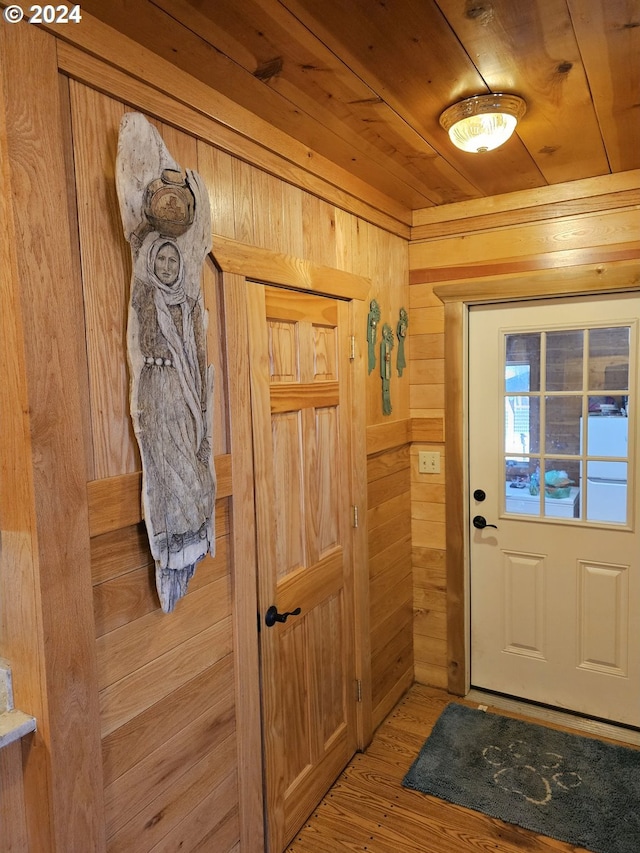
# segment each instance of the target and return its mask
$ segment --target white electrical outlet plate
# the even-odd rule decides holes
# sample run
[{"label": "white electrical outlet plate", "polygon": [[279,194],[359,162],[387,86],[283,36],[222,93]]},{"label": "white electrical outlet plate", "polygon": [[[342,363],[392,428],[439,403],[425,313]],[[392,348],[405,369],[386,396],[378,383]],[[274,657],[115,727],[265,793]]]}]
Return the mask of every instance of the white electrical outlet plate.
[{"label": "white electrical outlet plate", "polygon": [[440,452],[420,451],[418,453],[419,473],[440,473]]}]

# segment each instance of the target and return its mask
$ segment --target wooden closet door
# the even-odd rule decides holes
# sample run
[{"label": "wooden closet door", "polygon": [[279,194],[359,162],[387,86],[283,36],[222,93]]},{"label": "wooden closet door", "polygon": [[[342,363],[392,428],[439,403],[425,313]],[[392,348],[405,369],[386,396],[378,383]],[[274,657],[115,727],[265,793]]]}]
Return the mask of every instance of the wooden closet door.
[{"label": "wooden closet door", "polygon": [[[280,853],[356,750],[354,673],[351,468],[349,401],[348,304],[335,299],[249,282],[251,383],[256,493],[264,746],[266,775],[269,851]],[[271,606],[285,619],[269,626],[266,614]]]}]

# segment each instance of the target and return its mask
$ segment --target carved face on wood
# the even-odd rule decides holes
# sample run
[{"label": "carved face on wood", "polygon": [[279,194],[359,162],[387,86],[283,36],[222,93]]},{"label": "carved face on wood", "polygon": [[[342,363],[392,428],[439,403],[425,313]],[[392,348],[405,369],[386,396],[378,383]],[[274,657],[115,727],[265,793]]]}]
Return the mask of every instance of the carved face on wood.
[{"label": "carved face on wood", "polygon": [[167,241],[160,248],[156,256],[154,264],[154,273],[159,280],[166,286],[170,286],[174,285],[178,277],[180,268],[180,258],[176,247]]}]

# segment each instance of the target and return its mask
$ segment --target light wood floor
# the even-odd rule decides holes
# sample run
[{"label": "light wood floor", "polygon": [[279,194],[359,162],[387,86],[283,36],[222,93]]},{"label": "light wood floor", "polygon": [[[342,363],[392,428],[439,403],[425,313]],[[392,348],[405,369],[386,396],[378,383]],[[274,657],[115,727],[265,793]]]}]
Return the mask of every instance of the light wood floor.
[{"label": "light wood floor", "polygon": [[[441,712],[453,698],[441,691],[415,684],[378,730],[366,753],[356,755],[290,845],[286,853],[337,853],[341,851],[376,853],[461,853],[576,853],[583,850],[443,801],[403,788],[401,781]],[[476,708],[478,703],[464,702]]]}]

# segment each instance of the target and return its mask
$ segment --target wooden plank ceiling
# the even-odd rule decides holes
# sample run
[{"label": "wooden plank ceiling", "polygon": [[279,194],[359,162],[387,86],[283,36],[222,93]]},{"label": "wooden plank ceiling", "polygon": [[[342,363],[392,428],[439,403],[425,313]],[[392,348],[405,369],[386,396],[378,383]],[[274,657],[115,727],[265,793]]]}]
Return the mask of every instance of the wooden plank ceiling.
[{"label": "wooden plank ceiling", "polygon": [[[322,155],[408,208],[416,209],[640,168],[640,0],[108,0],[83,0],[83,9],[227,96],[304,144],[313,153]],[[528,111],[511,140],[500,149],[480,155],[463,153],[452,146],[437,120],[445,107],[466,96],[499,91],[515,92],[527,101]]]}]

